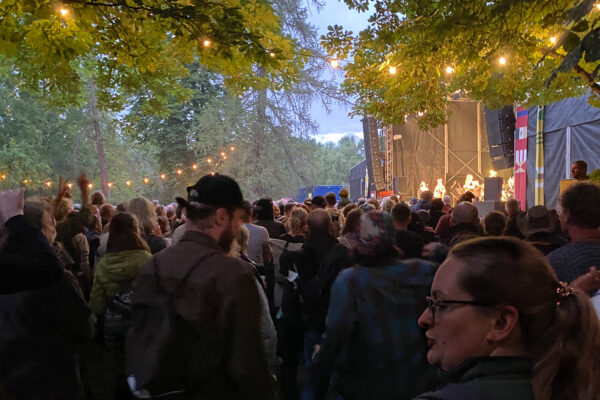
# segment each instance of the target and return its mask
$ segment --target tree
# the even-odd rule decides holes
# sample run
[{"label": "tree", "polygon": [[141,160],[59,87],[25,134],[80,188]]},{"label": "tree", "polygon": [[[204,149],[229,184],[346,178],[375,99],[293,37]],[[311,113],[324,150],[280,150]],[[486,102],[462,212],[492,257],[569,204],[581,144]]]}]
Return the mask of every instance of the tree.
[{"label": "tree", "polygon": [[98,107],[102,109],[120,110],[127,97],[133,95],[141,95],[148,109],[164,113],[169,96],[185,101],[192,94],[179,85],[179,79],[188,73],[186,65],[197,61],[222,75],[225,83],[235,90],[242,91],[265,82],[252,74],[255,63],[261,65],[269,75],[279,76],[277,83],[285,87],[293,82],[297,70],[303,66],[301,60],[294,55],[295,42],[281,32],[279,21],[269,3],[261,0],[105,0],[65,0],[59,1],[3,0],[0,4],[0,70],[18,76],[19,88],[41,94],[42,101],[55,106],[65,106],[85,103],[89,75],[93,75],[97,86]]},{"label": "tree", "polygon": [[341,59],[352,58],[345,68],[346,76],[344,91],[359,96],[353,111],[357,115],[369,114],[387,123],[403,123],[405,115],[421,113],[420,124],[424,127],[442,124],[446,118],[446,104],[450,99],[464,97],[483,102],[493,108],[517,102],[525,106],[545,104],[592,90],[591,103],[600,107],[600,87],[596,82],[600,68],[600,10],[592,0],[445,0],[437,1],[345,0],[348,6],[362,12],[372,11],[367,28],[356,35],[340,26],[330,26],[328,34],[322,37],[324,47]]}]

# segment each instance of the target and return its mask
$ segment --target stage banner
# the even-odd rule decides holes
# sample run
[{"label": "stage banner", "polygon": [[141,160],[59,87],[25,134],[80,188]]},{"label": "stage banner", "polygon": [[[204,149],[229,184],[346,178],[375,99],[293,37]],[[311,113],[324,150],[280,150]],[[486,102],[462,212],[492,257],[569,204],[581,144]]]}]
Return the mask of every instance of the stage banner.
[{"label": "stage banner", "polygon": [[515,162],[515,199],[520,202],[521,209],[526,212],[527,206],[527,145],[528,108],[517,107],[517,113],[516,130],[515,135],[516,137],[514,142],[515,146],[514,152]]},{"label": "stage banner", "polygon": [[535,205],[544,205],[544,136],[543,132],[544,112],[544,106],[539,106],[537,116],[536,143],[536,165],[535,188]]}]

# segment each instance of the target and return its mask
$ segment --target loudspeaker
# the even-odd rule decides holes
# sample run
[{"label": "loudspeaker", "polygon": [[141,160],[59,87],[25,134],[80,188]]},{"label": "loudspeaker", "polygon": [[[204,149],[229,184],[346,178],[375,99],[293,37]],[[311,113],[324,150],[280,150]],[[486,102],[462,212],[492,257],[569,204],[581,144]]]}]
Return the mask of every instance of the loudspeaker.
[{"label": "loudspeaker", "polygon": [[502,191],[503,177],[486,177],[484,180],[485,186],[484,201],[493,201],[500,202],[502,195]]},{"label": "loudspeaker", "polygon": [[514,166],[514,136],[516,120],[512,106],[507,105],[500,110],[485,109],[486,128],[491,159],[494,169],[500,169],[509,168]]}]

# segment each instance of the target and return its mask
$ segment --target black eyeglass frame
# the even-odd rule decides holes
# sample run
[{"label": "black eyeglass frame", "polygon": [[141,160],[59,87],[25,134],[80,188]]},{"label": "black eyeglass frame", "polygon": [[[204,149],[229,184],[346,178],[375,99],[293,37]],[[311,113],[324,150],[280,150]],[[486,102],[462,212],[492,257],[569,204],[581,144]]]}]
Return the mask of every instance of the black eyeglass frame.
[{"label": "black eyeglass frame", "polygon": [[434,301],[431,296],[427,296],[426,299],[427,305],[427,309],[431,312],[432,316],[433,323],[435,324],[435,318],[436,308],[440,305],[449,305],[454,304],[465,305],[469,305],[481,307],[496,307],[493,305],[476,301],[460,300],[448,300]]}]

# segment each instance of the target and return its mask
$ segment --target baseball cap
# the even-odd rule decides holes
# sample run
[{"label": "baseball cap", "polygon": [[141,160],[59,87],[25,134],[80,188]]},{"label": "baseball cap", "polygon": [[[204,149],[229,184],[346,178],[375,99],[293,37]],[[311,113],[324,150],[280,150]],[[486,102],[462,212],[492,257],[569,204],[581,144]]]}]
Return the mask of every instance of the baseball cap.
[{"label": "baseball cap", "polygon": [[194,218],[189,211],[212,210],[220,208],[230,209],[243,207],[243,196],[239,186],[235,180],[227,176],[218,174],[212,175],[202,176],[193,186],[187,187],[188,198],[186,199],[180,197],[176,197],[177,203],[188,209],[188,217]]}]

